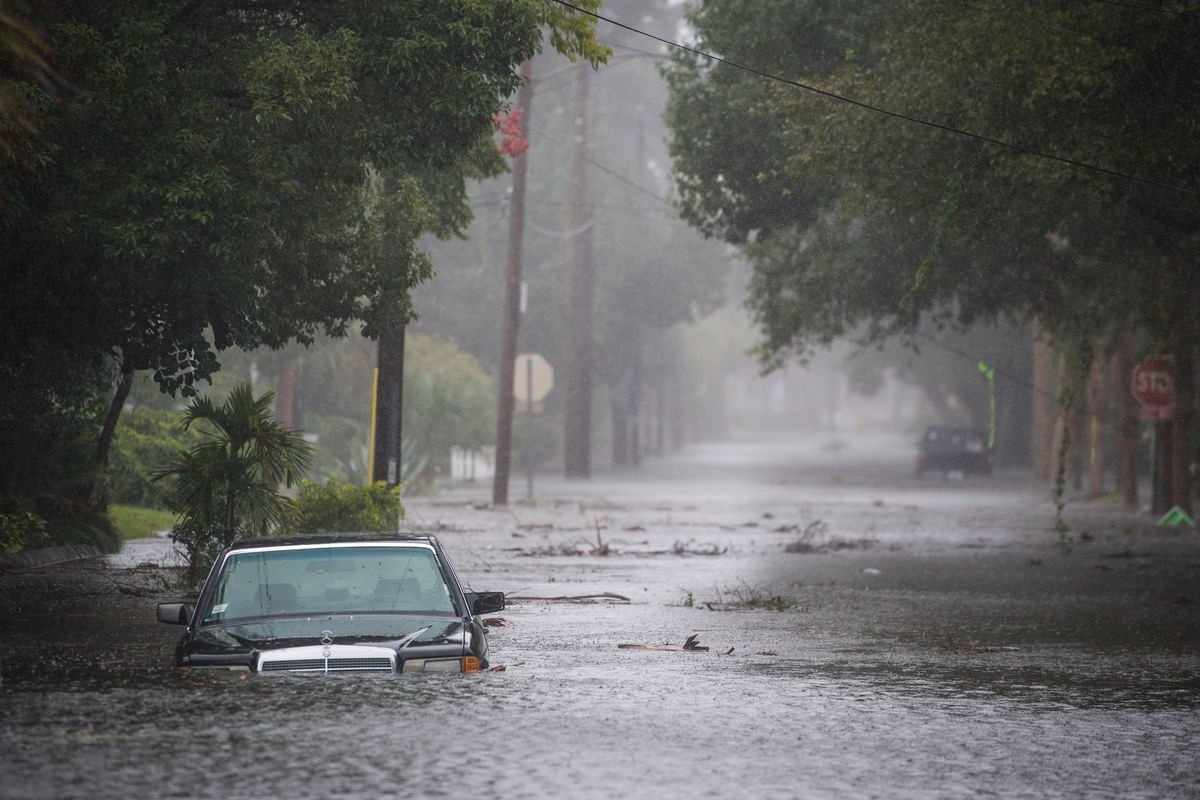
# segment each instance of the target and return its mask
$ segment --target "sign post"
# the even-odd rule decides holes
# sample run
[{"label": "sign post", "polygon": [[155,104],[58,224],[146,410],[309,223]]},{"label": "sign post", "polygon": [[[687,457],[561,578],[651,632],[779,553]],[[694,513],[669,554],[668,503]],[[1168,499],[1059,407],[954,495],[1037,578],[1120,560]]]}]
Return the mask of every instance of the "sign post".
[{"label": "sign post", "polygon": [[1173,505],[1170,478],[1171,448],[1171,432],[1175,401],[1174,394],[1174,364],[1172,356],[1148,356],[1134,368],[1131,378],[1131,392],[1140,405],[1143,419],[1154,423],[1155,429],[1152,486],[1152,511],[1156,516],[1164,514]]},{"label": "sign post", "polygon": [[516,400],[523,404],[527,415],[526,439],[524,443],[527,472],[527,499],[533,499],[533,481],[534,459],[531,443],[534,414],[540,410],[540,404],[554,387],[554,369],[541,354],[519,354],[515,359],[513,395]]}]

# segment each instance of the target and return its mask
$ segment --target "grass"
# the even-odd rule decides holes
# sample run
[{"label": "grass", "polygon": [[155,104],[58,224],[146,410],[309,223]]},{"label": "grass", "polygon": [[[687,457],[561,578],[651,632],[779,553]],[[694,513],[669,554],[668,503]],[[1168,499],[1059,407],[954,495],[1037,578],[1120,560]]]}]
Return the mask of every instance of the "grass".
[{"label": "grass", "polygon": [[123,540],[150,537],[161,531],[170,529],[176,523],[176,516],[168,511],[125,505],[111,505],[109,512],[112,520]]}]

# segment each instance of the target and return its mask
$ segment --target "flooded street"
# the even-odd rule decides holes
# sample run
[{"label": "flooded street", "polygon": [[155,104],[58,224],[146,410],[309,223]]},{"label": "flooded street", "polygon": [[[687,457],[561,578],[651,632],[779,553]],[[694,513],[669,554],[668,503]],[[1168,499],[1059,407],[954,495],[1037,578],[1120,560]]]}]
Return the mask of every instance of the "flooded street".
[{"label": "flooded street", "polygon": [[[539,478],[536,504],[489,509],[482,483],[407,501],[409,526],[437,534],[470,588],[507,592],[511,603],[491,635],[493,673],[340,678],[177,673],[169,667],[177,629],[154,623],[154,602],[173,598],[152,569],[84,564],[0,577],[0,749],[2,797],[462,797],[1197,797],[1200,742],[1200,548],[1195,531],[1171,532],[1102,504],[1070,506],[1067,537],[1056,535],[1047,491],[1019,474],[961,480],[912,477],[912,442],[899,436],[764,437],[693,446],[665,460],[583,484]],[[164,547],[145,543],[138,558],[161,557]],[[702,650],[681,649],[692,635]]]}]

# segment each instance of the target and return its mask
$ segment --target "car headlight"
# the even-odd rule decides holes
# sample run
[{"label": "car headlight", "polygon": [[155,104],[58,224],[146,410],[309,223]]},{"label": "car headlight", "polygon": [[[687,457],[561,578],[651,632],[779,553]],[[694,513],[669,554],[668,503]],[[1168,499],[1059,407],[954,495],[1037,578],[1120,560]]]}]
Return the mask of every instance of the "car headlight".
[{"label": "car headlight", "polygon": [[467,673],[479,671],[479,658],[472,656],[460,658],[426,659],[412,659],[403,661],[402,672],[436,672]]}]

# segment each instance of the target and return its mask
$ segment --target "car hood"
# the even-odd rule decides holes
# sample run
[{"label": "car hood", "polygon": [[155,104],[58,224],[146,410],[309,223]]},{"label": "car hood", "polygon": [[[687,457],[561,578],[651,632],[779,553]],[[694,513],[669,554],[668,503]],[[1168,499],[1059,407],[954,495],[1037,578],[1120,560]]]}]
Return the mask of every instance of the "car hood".
[{"label": "car hood", "polygon": [[404,617],[392,615],[362,615],[285,618],[249,621],[198,629],[192,639],[196,649],[209,651],[230,650],[260,650],[315,644],[327,635],[336,644],[354,644],[398,648],[437,645],[462,645],[465,630],[461,619]]}]

